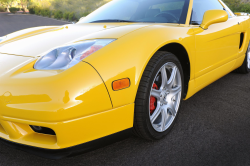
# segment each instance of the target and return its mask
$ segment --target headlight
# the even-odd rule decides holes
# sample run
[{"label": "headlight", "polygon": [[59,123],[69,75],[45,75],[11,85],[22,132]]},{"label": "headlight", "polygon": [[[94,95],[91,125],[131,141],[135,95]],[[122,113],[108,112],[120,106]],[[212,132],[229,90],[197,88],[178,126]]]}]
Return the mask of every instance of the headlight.
[{"label": "headlight", "polygon": [[2,36],[4,37],[0,37],[0,43],[8,37],[6,36]]},{"label": "headlight", "polygon": [[35,63],[34,68],[40,70],[60,70],[67,69],[75,65],[85,58],[97,51],[103,47],[114,41],[116,39],[97,39],[95,40],[89,40],[72,44],[66,46],[60,47],[49,52],[47,54],[43,56]]}]

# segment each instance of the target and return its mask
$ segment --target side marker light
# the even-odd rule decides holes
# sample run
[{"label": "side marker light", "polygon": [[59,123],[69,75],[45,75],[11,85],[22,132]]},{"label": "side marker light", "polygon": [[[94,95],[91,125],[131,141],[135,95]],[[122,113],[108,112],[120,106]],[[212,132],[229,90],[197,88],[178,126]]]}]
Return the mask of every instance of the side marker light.
[{"label": "side marker light", "polygon": [[113,90],[116,91],[127,88],[130,86],[130,82],[129,78],[125,78],[123,79],[114,81],[112,84]]}]

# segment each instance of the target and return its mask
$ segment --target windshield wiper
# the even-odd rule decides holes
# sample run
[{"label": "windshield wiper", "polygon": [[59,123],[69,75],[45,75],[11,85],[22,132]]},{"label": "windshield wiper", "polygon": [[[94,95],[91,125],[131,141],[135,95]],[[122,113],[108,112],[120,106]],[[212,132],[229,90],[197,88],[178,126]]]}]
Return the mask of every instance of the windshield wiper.
[{"label": "windshield wiper", "polygon": [[104,22],[136,22],[134,21],[125,20],[113,19],[109,19],[105,20],[97,20],[89,23],[93,23]]}]

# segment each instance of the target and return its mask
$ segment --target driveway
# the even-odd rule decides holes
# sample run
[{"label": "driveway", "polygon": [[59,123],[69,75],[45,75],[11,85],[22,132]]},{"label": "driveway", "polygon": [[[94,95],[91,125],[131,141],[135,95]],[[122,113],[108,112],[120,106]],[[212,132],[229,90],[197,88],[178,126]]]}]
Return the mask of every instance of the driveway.
[{"label": "driveway", "polygon": [[16,14],[4,13],[0,13],[0,36],[4,36],[5,35],[19,30],[28,28],[33,27],[39,26],[56,25],[62,25],[67,24],[70,22],[61,21],[53,19],[40,16],[30,15]]}]

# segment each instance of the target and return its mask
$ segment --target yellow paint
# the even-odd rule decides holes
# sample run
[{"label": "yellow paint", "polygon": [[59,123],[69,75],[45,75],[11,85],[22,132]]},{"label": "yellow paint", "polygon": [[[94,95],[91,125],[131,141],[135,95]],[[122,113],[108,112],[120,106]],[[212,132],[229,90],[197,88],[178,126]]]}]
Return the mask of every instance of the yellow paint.
[{"label": "yellow paint", "polygon": [[250,14],[242,12],[241,12],[238,12],[234,13],[235,15],[240,16],[248,16]]},{"label": "yellow paint", "polygon": [[224,22],[228,20],[228,15],[226,11],[220,10],[208,10],[210,11],[206,11],[204,15],[203,20],[200,26],[202,27],[200,28],[206,29],[204,30],[208,29],[209,26],[213,24],[218,23]]},{"label": "yellow paint", "polygon": [[[81,62],[74,67],[63,72],[51,71],[38,71],[33,69],[33,66],[28,69],[24,70],[21,68],[18,72],[14,71],[10,71],[1,78],[0,87],[1,85],[0,94],[3,94],[7,92],[11,92],[12,99],[5,102],[5,96],[0,96],[0,115],[22,119],[49,122],[61,121],[92,115],[104,111],[112,109],[112,106],[108,92],[102,80],[97,72],[88,64]],[[56,80],[60,82],[52,83]],[[30,64],[26,65],[30,67]],[[72,80],[75,80],[72,84]],[[86,108],[92,108],[87,110]]]},{"label": "yellow paint", "polygon": [[190,0],[189,3],[189,7],[188,11],[185,25],[188,25],[189,26],[191,18],[193,5],[193,0]]},{"label": "yellow paint", "polygon": [[29,125],[33,125],[47,127],[52,129],[56,132],[56,136],[52,136],[43,134],[39,134],[32,131],[28,131],[28,132],[22,135],[17,133],[14,137],[9,137],[9,133],[16,133],[15,128],[6,128],[6,132],[0,127],[0,137],[4,138],[11,141],[43,148],[54,149],[66,148],[72,146],[88,142],[92,140],[124,130],[133,127],[133,122],[134,104],[130,104],[118,108],[109,110],[88,116],[70,120],[65,121],[51,122],[36,121],[20,119],[3,116],[0,118],[9,123],[14,124],[22,124],[22,130],[29,128]]},{"label": "yellow paint", "polygon": [[[186,100],[203,88],[242,65],[249,41],[250,20],[248,16],[234,17],[227,19],[223,11],[208,12],[203,21],[202,28],[197,25],[189,25],[193,1],[191,0],[185,25],[161,23],[109,23],[79,24],[56,27],[41,27],[28,29],[8,35],[8,39],[0,44],[0,137],[18,143],[50,149],[57,149],[69,147],[91,141],[129,128],[133,127],[134,109],[135,99],[142,75],[148,63],[154,54],[165,45],[173,43],[179,44],[185,48],[190,62],[190,77]],[[70,69],[63,71],[51,71],[35,70],[33,67],[39,56],[43,56],[45,52],[65,44],[92,39],[105,39],[103,38],[118,39],[99,50]],[[113,91],[112,82],[128,77],[130,81],[129,88],[117,91]],[[33,125],[51,128],[55,131],[56,136],[35,133],[28,125]],[[243,46],[239,49],[240,33],[245,35]]]},{"label": "yellow paint", "polygon": [[0,43],[0,45],[4,45],[9,43],[12,42],[23,39],[29,37],[36,35],[37,35],[48,32],[52,30],[59,29],[56,27],[47,27],[49,28],[44,28],[30,32],[20,35],[16,37],[14,37],[10,39],[5,40],[5,41]]}]

